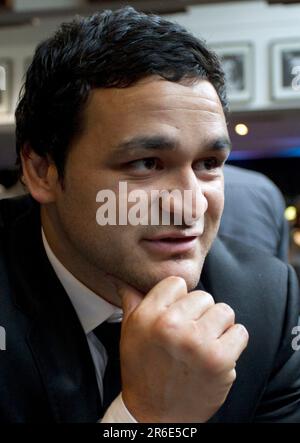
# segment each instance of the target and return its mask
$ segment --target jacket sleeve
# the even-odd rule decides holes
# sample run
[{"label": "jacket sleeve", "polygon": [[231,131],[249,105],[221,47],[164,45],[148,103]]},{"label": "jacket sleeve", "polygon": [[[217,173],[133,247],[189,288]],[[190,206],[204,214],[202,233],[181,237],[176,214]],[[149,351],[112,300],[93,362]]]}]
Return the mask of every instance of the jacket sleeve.
[{"label": "jacket sleeve", "polygon": [[288,265],[287,301],[286,305],[285,320],[282,329],[281,339],[271,375],[265,388],[254,418],[254,422],[274,422],[291,423],[300,422],[300,329],[299,325],[300,303],[299,288],[296,274],[292,267]]}]

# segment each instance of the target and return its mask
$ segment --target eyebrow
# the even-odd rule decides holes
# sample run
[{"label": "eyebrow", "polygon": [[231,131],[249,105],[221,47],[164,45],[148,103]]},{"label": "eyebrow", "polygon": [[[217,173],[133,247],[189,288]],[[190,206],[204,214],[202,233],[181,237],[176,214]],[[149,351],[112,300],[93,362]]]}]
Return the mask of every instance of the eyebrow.
[{"label": "eyebrow", "polygon": [[[146,150],[165,150],[170,151],[175,150],[178,145],[177,141],[171,137],[156,135],[158,136],[141,136],[135,137],[127,141],[121,143],[114,148],[114,151],[123,151]],[[205,146],[205,150],[231,150],[232,146],[231,142],[229,138],[225,136],[211,141]]]},{"label": "eyebrow", "polygon": [[215,150],[223,150],[223,149],[231,151],[232,149],[232,144],[229,138],[227,137],[223,137],[217,139],[212,143],[208,149]]}]

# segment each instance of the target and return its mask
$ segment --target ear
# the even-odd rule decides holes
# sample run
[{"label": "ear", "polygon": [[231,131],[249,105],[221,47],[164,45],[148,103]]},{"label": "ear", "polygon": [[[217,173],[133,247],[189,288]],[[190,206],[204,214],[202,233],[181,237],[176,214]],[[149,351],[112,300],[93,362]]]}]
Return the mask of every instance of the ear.
[{"label": "ear", "polygon": [[26,185],[32,197],[40,203],[43,204],[55,202],[58,188],[61,189],[61,185],[56,167],[53,161],[52,161],[47,157],[40,156],[32,150],[30,146],[26,145],[22,150],[21,155],[23,177]]}]

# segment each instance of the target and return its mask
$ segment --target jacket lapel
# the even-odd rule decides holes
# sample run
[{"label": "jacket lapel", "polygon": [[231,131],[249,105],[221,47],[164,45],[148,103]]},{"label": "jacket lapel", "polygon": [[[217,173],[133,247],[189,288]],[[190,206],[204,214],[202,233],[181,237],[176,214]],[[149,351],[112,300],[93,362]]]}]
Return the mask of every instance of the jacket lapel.
[{"label": "jacket lapel", "polygon": [[100,398],[94,368],[85,334],[70,300],[56,276],[46,256],[42,242],[39,207],[34,204],[26,213],[16,218],[11,227],[7,238],[9,254],[11,279],[14,290],[14,297],[15,303],[30,319],[30,326],[27,336],[27,341],[39,370],[55,421],[60,422],[96,422],[100,416]]}]

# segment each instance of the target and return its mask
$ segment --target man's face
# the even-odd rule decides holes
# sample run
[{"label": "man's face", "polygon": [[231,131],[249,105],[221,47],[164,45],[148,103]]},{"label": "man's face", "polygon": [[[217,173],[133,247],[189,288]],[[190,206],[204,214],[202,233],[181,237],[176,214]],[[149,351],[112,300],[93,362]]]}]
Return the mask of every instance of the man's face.
[{"label": "man's face", "polygon": [[[189,290],[193,289],[199,281],[204,259],[216,234],[223,208],[223,164],[229,153],[228,133],[222,107],[214,87],[207,81],[201,80],[189,86],[166,81],[158,77],[149,77],[133,86],[121,89],[115,88],[93,90],[87,105],[83,133],[73,144],[67,159],[65,170],[64,189],[59,192],[55,204],[56,222],[68,241],[69,254],[79,257],[83,269],[89,266],[99,272],[99,278],[103,272],[108,273],[146,293],[160,280],[171,275],[180,276],[185,279]],[[126,182],[128,191],[143,190],[149,195],[151,190],[191,190],[199,200],[201,209],[192,225],[121,225],[98,226],[95,213],[101,204],[96,202],[96,195],[101,190],[108,189],[114,192],[118,203],[120,181]],[[173,237],[188,235],[188,240]],[[157,240],[162,233],[165,238]],[[134,204],[129,202],[128,208]]]}]

